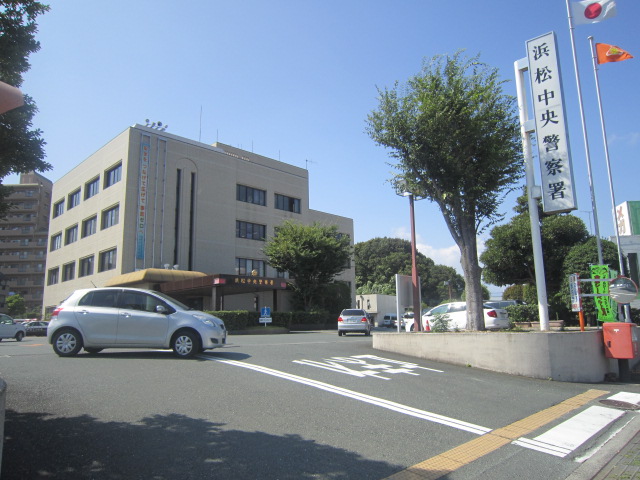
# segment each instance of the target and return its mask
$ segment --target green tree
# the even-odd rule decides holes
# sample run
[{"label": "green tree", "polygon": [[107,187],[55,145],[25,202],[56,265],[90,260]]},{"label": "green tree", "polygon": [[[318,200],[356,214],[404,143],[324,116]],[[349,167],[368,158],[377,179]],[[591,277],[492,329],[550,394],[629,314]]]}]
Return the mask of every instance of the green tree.
[{"label": "green tree", "polygon": [[275,228],[275,236],[269,239],[263,249],[270,265],[280,271],[287,271],[294,280],[290,284],[304,310],[308,311],[318,303],[321,294],[333,280],[336,275],[345,270],[351,258],[352,250],[350,237],[340,233],[335,225],[323,225],[316,223],[308,226],[291,221],[287,221]]},{"label": "green tree", "polygon": [[[493,228],[490,233],[490,237],[485,243],[485,249],[479,259],[483,264],[483,280],[488,283],[500,286],[522,284],[535,285],[536,281],[531,236],[531,226],[526,195],[518,197],[517,205],[514,209],[517,214],[507,223]],[[564,214],[545,216],[539,212],[546,285],[550,296],[558,292],[565,280],[563,276],[563,264],[570,250],[575,246],[585,243],[589,237],[586,226],[582,220],[572,215]]]},{"label": "green tree", "polygon": [[424,197],[436,203],[443,215],[448,228],[461,253],[468,309],[468,329],[484,330],[481,270],[478,262],[477,235],[485,229],[503,218],[498,209],[504,198],[522,176],[523,170],[521,137],[514,98],[503,93],[503,84],[496,70],[480,62],[478,57],[466,58],[459,52],[452,56],[438,56],[425,63],[421,73],[409,79],[405,87],[401,88],[397,82],[392,89],[379,90],[379,107],[369,114],[367,132],[377,144],[390,149],[390,156],[398,162],[394,165],[401,173],[391,180],[397,191],[407,189],[416,195]]},{"label": "green tree", "polygon": [[[31,96],[24,94],[24,105],[0,115],[0,218],[5,217],[10,205],[5,201],[11,190],[2,184],[2,180],[8,175],[36,171],[42,172],[53,168],[45,161],[44,142],[39,129],[32,129],[32,119],[38,109]],[[19,88],[23,81],[23,74],[31,68],[28,59],[29,55],[40,50],[40,43],[34,39],[37,32],[36,18],[49,10],[49,6],[30,0],[4,0],[0,6],[0,77],[0,81]]]},{"label": "green tree", "polygon": [[[377,293],[395,295],[395,274],[411,275],[412,268],[411,257],[411,243],[406,240],[397,238],[377,237],[364,242],[357,243],[354,247],[357,292],[361,294],[370,293]],[[420,282],[422,301],[428,305],[435,305],[449,299],[449,285],[444,282],[450,282],[452,299],[460,298],[464,289],[464,279],[451,267],[436,264],[431,259],[417,251],[416,260]]]},{"label": "green tree", "polygon": [[9,315],[15,318],[22,316],[26,310],[25,301],[23,297],[19,294],[15,294],[8,297],[5,302],[7,309]]}]

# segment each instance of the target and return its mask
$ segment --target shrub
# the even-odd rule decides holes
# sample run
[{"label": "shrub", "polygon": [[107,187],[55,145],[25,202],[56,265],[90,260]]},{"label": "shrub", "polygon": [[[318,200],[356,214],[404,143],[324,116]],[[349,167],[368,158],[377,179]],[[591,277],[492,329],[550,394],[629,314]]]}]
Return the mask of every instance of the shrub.
[{"label": "shrub", "polygon": [[436,332],[448,332],[449,328],[450,317],[446,314],[435,314],[431,323],[431,331]]},{"label": "shrub", "polygon": [[537,303],[532,305],[529,304],[525,305],[511,305],[506,307],[507,312],[511,323],[518,322],[539,322],[539,318],[538,307]]},{"label": "shrub", "polygon": [[[317,328],[337,327],[337,317],[324,311],[317,312],[272,312],[272,326],[278,326],[288,328],[300,328],[300,326],[313,326]],[[243,310],[237,311],[208,311],[206,312],[223,320],[228,331],[237,331],[246,329],[249,327],[264,325],[259,322],[260,315],[259,312]]]},{"label": "shrub", "polygon": [[243,310],[237,311],[210,311],[206,312],[223,320],[225,324],[226,329],[230,331],[235,330],[243,330],[250,326],[256,326],[260,325],[258,321],[259,319],[259,312]]}]

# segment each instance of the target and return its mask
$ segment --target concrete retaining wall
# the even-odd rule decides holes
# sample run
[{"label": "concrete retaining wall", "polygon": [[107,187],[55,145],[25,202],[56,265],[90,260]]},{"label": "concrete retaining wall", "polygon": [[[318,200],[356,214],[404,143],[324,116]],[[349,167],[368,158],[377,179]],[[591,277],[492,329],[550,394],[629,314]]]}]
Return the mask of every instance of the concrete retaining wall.
[{"label": "concrete retaining wall", "polygon": [[607,359],[604,354],[603,335],[601,330],[581,332],[478,332],[442,333],[375,333],[373,339],[373,348],[436,361],[485,369],[503,373],[560,381],[596,383],[604,381],[606,373],[618,373],[618,360]]}]

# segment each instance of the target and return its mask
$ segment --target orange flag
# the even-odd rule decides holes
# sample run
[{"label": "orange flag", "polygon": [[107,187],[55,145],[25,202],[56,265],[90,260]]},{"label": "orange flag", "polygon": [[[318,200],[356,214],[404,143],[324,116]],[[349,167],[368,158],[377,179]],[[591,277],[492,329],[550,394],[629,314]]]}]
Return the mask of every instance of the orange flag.
[{"label": "orange flag", "polygon": [[633,56],[624,50],[616,46],[606,44],[596,43],[597,58],[598,64],[621,61],[633,58]]}]

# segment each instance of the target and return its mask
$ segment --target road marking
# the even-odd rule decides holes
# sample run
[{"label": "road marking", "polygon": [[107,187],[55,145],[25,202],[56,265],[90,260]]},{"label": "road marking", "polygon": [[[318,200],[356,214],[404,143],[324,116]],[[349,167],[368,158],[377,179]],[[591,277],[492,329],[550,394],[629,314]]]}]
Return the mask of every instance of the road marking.
[{"label": "road marking", "polygon": [[[333,357],[326,359],[322,362],[304,359],[300,360],[294,360],[293,363],[316,367],[361,378],[370,377],[386,380],[390,380],[390,378],[381,375],[381,373],[394,375],[400,373],[418,376],[413,370],[417,369],[421,369],[439,373],[443,373],[443,371],[419,366],[418,364],[388,359],[373,355],[357,355],[349,357]],[[367,360],[372,360],[385,363],[371,363]],[[361,369],[349,368],[345,364],[354,366]]]},{"label": "road marking", "polygon": [[387,480],[434,480],[449,474],[458,469],[547,424],[599,397],[609,392],[592,389],[502,428],[494,430],[471,441],[463,444],[399,472],[387,478]]},{"label": "road marking", "polygon": [[610,400],[614,400],[633,404],[640,405],[640,394],[625,392],[620,392],[607,398]]},{"label": "road marking", "polygon": [[624,411],[598,406],[592,406],[546,432],[532,439],[522,437],[512,443],[559,457],[565,457],[605,427],[623,415]]},{"label": "road marking", "polygon": [[223,363],[252,370],[326,391],[343,396],[391,410],[400,413],[472,433],[482,435],[491,431],[491,429],[459,420],[404,405],[368,395],[299,376],[261,366],[238,361],[215,358],[207,356],[197,356],[201,359]]}]

